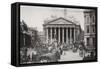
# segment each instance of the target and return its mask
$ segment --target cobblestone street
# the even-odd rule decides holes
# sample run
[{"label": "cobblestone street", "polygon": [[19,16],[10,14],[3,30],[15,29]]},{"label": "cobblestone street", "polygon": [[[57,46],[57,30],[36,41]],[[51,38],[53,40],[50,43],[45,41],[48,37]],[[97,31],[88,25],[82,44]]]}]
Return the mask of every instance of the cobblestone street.
[{"label": "cobblestone street", "polygon": [[74,52],[71,51],[73,50],[68,50],[70,51],[65,51],[65,54],[61,55],[61,59],[58,61],[69,61],[78,60],[82,60],[84,58],[79,56],[79,52],[78,51],[74,53]]}]

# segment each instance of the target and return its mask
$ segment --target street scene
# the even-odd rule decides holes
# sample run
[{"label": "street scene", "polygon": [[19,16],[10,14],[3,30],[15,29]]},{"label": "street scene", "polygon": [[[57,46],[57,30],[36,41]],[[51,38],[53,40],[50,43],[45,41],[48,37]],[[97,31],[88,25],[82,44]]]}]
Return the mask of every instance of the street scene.
[{"label": "street scene", "polygon": [[50,7],[43,7],[25,6],[21,6],[21,10],[20,11],[21,15],[20,24],[20,64],[38,63],[56,62],[71,61],[77,61],[94,60],[96,57],[96,38],[95,19],[95,10],[91,9],[84,9],[62,8],[54,7],[56,8]]}]

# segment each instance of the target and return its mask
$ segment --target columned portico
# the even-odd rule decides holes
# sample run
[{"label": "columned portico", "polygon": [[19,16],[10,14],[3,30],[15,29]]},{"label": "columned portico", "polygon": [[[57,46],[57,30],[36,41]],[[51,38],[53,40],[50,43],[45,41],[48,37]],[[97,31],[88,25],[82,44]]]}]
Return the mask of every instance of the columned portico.
[{"label": "columned portico", "polygon": [[77,25],[62,18],[57,19],[59,20],[55,20],[50,22],[46,24],[44,24],[44,26],[45,30],[44,30],[46,34],[45,37],[46,35],[46,42],[48,43],[49,40],[51,44],[56,38],[56,40],[59,44],[60,43],[71,43],[71,42],[76,40],[76,34],[78,33],[75,33],[77,29],[75,28],[79,26]]},{"label": "columned portico", "polygon": [[[52,42],[53,41],[53,39],[56,39],[57,40],[57,42],[60,42],[60,43],[68,43],[69,41],[71,42],[72,40],[75,41],[75,28],[73,29],[72,28],[69,28],[70,32],[68,32],[68,28],[67,27],[56,27],[55,29],[54,27],[48,27],[48,28],[47,27],[45,32],[46,32],[46,41],[48,43],[49,41]],[[67,34],[70,33],[70,35]],[[68,36],[71,36],[68,38]],[[61,41],[61,39],[63,40]],[[49,32],[50,29],[50,32]],[[73,34],[74,34],[74,37]],[[72,31],[72,30],[74,30]],[[54,31],[54,33],[53,32]],[[59,33],[57,34],[57,33]],[[57,36],[57,35],[59,35]],[[62,29],[62,30],[61,30]],[[74,31],[74,32],[73,32]],[[50,35],[50,36],[49,36]],[[74,39],[74,40],[73,39]]]}]

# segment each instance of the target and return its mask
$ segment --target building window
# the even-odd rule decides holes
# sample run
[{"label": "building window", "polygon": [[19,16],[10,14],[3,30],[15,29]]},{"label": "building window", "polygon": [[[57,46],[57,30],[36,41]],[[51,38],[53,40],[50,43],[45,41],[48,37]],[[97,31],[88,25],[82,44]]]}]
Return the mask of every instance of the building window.
[{"label": "building window", "polygon": [[95,21],[95,17],[93,15],[93,24]]},{"label": "building window", "polygon": [[93,46],[95,46],[95,38],[93,38]]},{"label": "building window", "polygon": [[87,26],[87,33],[89,33],[89,26]]},{"label": "building window", "polygon": [[91,17],[87,16],[87,24],[91,23],[90,22],[90,18]]},{"label": "building window", "polygon": [[95,25],[93,25],[92,28],[93,33],[95,33]]},{"label": "building window", "polygon": [[87,38],[87,46],[89,46],[89,38]]}]

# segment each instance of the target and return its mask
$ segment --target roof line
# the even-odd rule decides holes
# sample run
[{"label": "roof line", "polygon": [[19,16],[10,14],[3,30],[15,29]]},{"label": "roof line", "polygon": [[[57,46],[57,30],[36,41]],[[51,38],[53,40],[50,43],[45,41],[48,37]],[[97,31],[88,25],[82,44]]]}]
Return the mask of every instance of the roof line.
[{"label": "roof line", "polygon": [[66,21],[70,22],[76,25],[75,23],[66,19],[62,17],[60,17],[56,19],[50,21],[45,24],[44,25],[48,24],[57,20],[62,19]]}]

